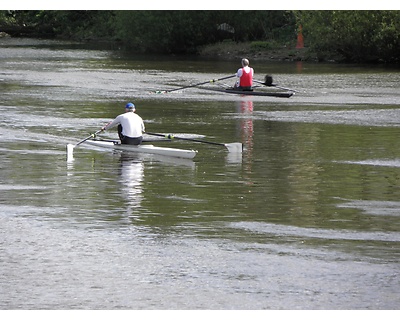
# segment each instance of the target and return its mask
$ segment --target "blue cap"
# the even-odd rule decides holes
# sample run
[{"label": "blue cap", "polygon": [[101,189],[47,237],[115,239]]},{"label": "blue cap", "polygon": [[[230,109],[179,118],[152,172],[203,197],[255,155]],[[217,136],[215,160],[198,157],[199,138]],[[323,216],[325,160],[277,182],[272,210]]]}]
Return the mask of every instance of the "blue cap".
[{"label": "blue cap", "polygon": [[135,105],[132,103],[130,102],[126,104],[125,108],[130,109],[135,109]]}]

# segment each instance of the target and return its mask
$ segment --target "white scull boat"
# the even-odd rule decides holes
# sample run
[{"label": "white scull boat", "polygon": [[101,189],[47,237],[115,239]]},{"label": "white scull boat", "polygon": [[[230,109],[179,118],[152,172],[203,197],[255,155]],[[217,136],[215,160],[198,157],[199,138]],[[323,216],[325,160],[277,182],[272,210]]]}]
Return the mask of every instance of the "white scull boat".
[{"label": "white scull boat", "polygon": [[196,155],[198,151],[192,150],[183,149],[164,147],[159,147],[149,144],[142,144],[137,146],[117,143],[113,141],[99,140],[87,140],[83,142],[97,147],[132,152],[153,154],[166,156],[171,157],[176,157],[188,159],[193,159]]}]

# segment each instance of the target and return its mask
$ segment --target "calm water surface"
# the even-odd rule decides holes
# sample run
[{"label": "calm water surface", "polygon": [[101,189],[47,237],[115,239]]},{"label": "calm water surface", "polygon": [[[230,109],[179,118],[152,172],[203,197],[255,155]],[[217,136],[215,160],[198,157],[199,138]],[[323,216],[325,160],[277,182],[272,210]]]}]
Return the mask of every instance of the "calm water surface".
[{"label": "calm water surface", "polygon": [[[19,39],[0,39],[0,140],[0,309],[302,309],[398,309],[400,293],[400,152],[398,141],[400,130],[400,71],[389,67],[287,63],[253,62],[258,80],[271,73],[276,84],[300,91],[290,99],[225,95],[197,87],[164,94],[154,92],[190,85],[233,74],[238,67],[238,61],[209,61],[171,57],[133,57],[117,51],[93,50],[60,42]],[[66,161],[66,144],[80,141],[122,112],[126,101],[133,101],[149,132],[171,133],[223,143],[242,142],[245,147],[242,157],[228,153],[224,147],[184,141],[154,143],[160,145],[199,150],[193,161],[97,150],[81,145],[74,150],[74,160]],[[102,135],[106,138],[117,138],[113,130]]]}]

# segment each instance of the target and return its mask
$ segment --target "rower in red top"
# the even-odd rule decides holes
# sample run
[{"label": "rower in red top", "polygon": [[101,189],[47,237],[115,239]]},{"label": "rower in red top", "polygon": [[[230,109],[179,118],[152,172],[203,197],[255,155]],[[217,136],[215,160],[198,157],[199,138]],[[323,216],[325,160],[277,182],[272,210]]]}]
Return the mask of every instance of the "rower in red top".
[{"label": "rower in red top", "polygon": [[245,58],[243,58],[241,62],[242,64],[242,68],[239,68],[236,74],[238,78],[234,86],[234,89],[238,90],[251,91],[252,89],[252,85],[254,72],[253,68],[249,67],[249,60]]}]

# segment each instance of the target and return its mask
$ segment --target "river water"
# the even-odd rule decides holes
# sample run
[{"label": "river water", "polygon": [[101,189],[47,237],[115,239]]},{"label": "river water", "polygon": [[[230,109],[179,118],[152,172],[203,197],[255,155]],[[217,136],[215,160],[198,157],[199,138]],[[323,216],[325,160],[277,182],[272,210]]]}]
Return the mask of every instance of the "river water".
[{"label": "river water", "polygon": [[[400,293],[400,151],[398,141],[400,133],[400,70],[388,67],[300,63],[252,62],[259,81],[271,73],[276,84],[298,90],[292,98],[244,97],[203,90],[202,86],[166,93],[155,92],[190,85],[234,74],[239,61],[218,61],[174,57],[134,56],[118,50],[91,49],[77,44],[54,41],[0,38],[0,140],[0,309],[92,309],[265,310],[348,310],[398,310]],[[124,110],[127,101],[134,102],[149,132],[169,133],[221,143],[243,142],[243,156],[228,153],[225,147],[186,141],[154,142],[158,145],[199,150],[193,161],[97,150],[83,145],[74,148],[74,158],[67,161],[65,145],[78,143]],[[112,130],[101,135],[106,138],[117,138],[116,132]]]}]

